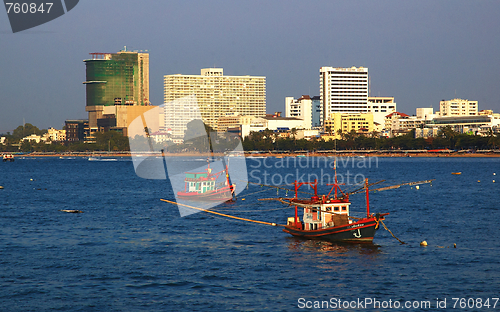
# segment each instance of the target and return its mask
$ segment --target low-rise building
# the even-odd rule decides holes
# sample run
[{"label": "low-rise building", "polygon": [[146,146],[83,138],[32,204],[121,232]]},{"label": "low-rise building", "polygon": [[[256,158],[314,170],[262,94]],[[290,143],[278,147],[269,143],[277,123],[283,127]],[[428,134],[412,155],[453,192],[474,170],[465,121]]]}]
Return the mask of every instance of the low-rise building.
[{"label": "low-rise building", "polygon": [[439,132],[439,128],[433,127],[435,128],[416,128],[415,131],[415,138],[423,138],[425,139],[431,137],[435,137],[437,136]]},{"label": "low-rise building", "polygon": [[250,124],[253,120],[257,118],[258,117],[252,116],[242,115],[238,113],[228,113],[224,116],[219,118],[218,121],[217,133],[222,133],[227,132],[228,128],[233,128],[238,127],[242,125],[246,125]]},{"label": "low-rise building", "polygon": [[337,139],[342,139],[342,134],[346,134],[352,131],[361,134],[373,133],[374,129],[373,114],[371,113],[334,113],[330,115],[330,119],[325,120],[325,133],[332,135]]},{"label": "low-rise building", "polygon": [[282,117],[277,114],[268,114],[263,118],[256,118],[252,120],[250,124],[245,125],[241,125],[241,134],[242,138],[246,137],[252,132],[258,132],[266,130],[266,129],[279,132],[287,132],[293,129],[301,129],[303,124],[303,120],[301,119],[290,117]]},{"label": "low-rise building", "polygon": [[47,130],[48,132],[43,135],[42,136],[42,140],[48,142],[61,142],[66,141],[66,130],[58,130],[51,127]]},{"label": "low-rise building", "polygon": [[449,126],[455,131],[459,133],[468,133],[480,135],[487,135],[488,129],[492,129],[496,127],[500,126],[500,118],[495,116],[489,115],[479,115],[477,116],[467,116],[445,117],[441,117],[435,118],[425,127],[432,128],[441,128]]},{"label": "low-rise building", "polygon": [[385,128],[388,132],[388,137],[393,137],[403,135],[414,129],[418,128],[422,124],[422,120],[417,118],[416,116],[410,116],[406,114],[398,112],[394,112],[386,116],[385,121]]},{"label": "low-rise building", "polygon": [[42,136],[36,135],[37,134],[32,134],[30,135],[25,137],[21,139],[19,143],[21,144],[22,143],[25,141],[33,142],[36,143],[40,143],[41,140],[42,142]]},{"label": "low-rise building", "polygon": [[311,130],[305,129],[301,129],[303,130],[297,130],[297,133],[295,134],[295,138],[299,140],[300,139],[304,139],[309,140],[315,138],[319,138],[321,133],[319,132],[322,132],[318,129],[309,129]]},{"label": "low-rise building", "polygon": [[166,131],[157,131],[150,134],[150,138],[152,138],[153,142],[159,144],[157,143],[161,143],[169,141],[173,141],[171,137],[172,132],[171,129],[167,129]]}]

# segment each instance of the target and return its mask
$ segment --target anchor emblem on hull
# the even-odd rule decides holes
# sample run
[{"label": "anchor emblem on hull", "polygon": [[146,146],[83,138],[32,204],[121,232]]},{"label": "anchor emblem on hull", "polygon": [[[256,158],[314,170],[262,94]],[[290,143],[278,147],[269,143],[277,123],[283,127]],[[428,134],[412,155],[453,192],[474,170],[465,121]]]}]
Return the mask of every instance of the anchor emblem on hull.
[{"label": "anchor emblem on hull", "polygon": [[355,230],[355,232],[353,232],[353,234],[356,238],[360,238],[361,236],[361,234],[359,228],[357,230],[357,234]]}]

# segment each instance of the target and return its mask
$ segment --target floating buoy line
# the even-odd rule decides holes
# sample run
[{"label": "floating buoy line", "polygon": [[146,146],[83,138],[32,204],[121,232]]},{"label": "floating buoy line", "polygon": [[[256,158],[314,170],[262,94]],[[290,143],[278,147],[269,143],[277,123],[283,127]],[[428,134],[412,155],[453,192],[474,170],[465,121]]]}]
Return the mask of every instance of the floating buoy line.
[{"label": "floating buoy line", "polygon": [[[425,247],[429,246],[428,245],[427,241],[423,240],[425,241],[420,242],[420,246]],[[438,248],[449,248],[449,246],[435,246]],[[453,245],[453,248],[457,248],[457,246],[455,242]]]}]

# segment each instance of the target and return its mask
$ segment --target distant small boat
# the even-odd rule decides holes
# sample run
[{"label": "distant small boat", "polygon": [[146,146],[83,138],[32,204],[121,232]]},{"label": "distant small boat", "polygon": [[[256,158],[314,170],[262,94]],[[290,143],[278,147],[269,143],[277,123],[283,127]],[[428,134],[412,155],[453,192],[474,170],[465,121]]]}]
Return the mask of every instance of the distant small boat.
[{"label": "distant small boat", "polygon": [[461,175],[461,172],[453,172],[450,174],[455,175]]},{"label": "distant small boat", "polygon": [[96,157],[92,156],[87,159],[90,161],[117,161],[117,159],[113,158],[108,158]]},{"label": "distant small boat", "polygon": [[2,156],[4,162],[10,161],[11,162],[15,161],[14,160],[14,156],[11,154],[4,154],[3,157]]},{"label": "distant small boat", "polygon": [[58,210],[60,211],[70,213],[83,213],[83,211],[79,210],[74,210],[67,209],[63,210]]}]

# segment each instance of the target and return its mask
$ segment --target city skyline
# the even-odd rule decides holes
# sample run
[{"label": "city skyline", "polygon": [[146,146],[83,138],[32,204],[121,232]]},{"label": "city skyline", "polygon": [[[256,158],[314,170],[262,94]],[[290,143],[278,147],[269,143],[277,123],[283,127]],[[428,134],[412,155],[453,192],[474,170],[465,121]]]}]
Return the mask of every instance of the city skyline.
[{"label": "city skyline", "polygon": [[136,2],[107,0],[105,6],[95,0],[80,2],[71,13],[38,27],[15,34],[11,32],[6,13],[0,19],[0,40],[2,44],[0,84],[1,103],[0,132],[11,131],[25,121],[41,128],[61,128],[66,119],[86,118],[85,105],[85,66],[82,61],[89,58],[89,53],[114,53],[126,46],[128,50],[150,50],[150,97],[153,105],[163,105],[163,76],[176,74],[197,75],[200,68],[223,67],[226,75],[266,76],[267,88],[267,112],[284,111],[284,97],[319,96],[319,69],[324,66],[339,67],[366,67],[370,69],[371,96],[391,96],[398,104],[398,111],[414,114],[416,107],[432,107],[437,111],[440,101],[460,98],[478,102],[479,108],[500,112],[500,101],[495,91],[500,79],[497,74],[500,66],[496,56],[500,46],[496,14],[500,9],[499,2],[425,1],[414,3],[402,3],[395,1],[361,1],[353,3],[325,1],[308,2],[294,1],[225,1],[195,2],[168,1],[159,3],[151,1]]}]

